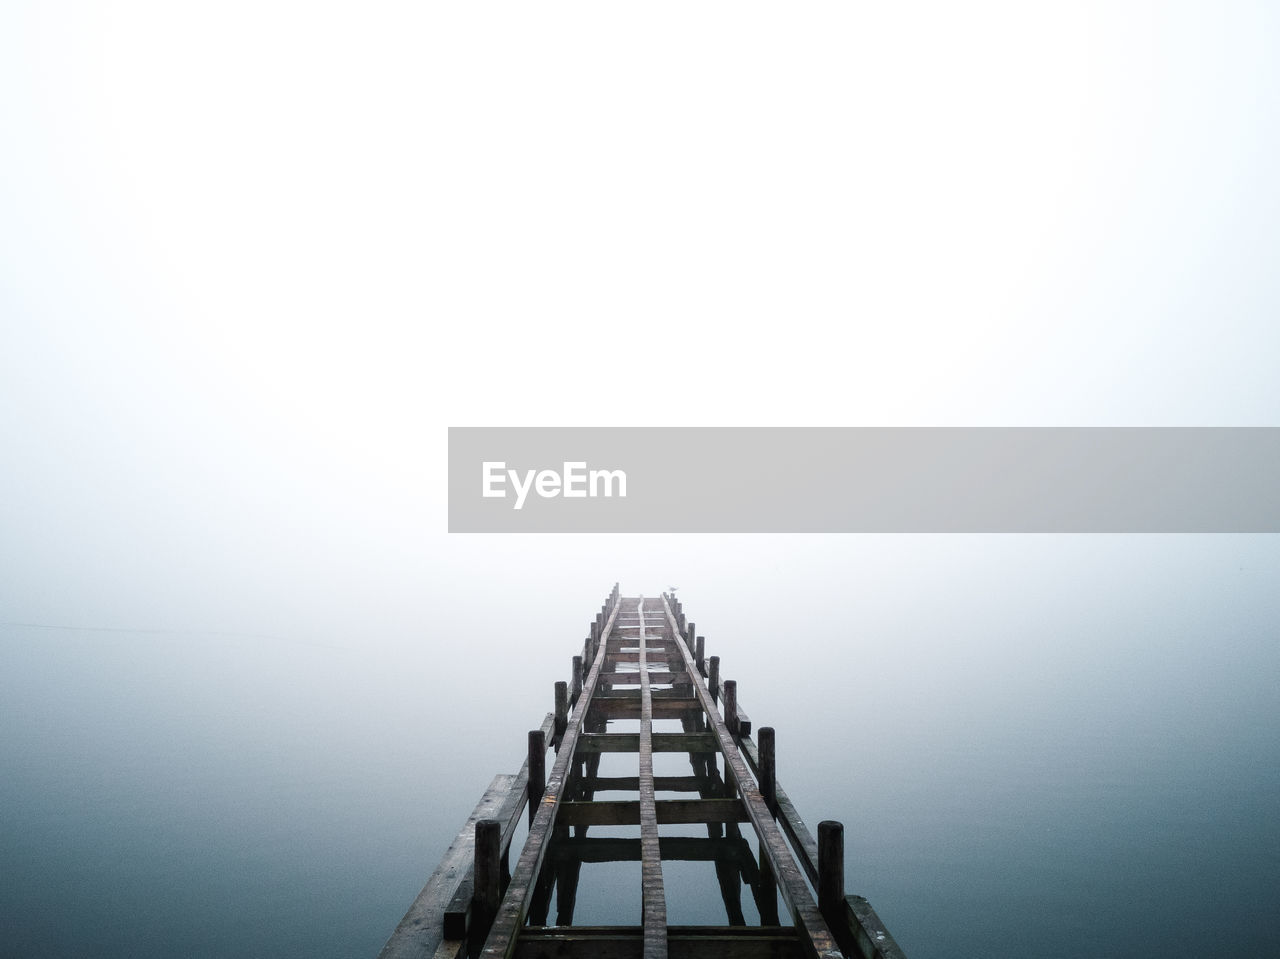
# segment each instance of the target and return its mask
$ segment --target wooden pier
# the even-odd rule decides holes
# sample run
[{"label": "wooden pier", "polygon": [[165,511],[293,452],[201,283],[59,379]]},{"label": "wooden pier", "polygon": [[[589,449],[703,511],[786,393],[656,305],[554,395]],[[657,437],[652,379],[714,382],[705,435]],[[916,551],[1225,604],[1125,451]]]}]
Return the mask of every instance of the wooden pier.
[{"label": "wooden pier", "polygon": [[[705,657],[705,643],[673,595],[623,598],[616,584],[592,624],[580,655],[573,656],[570,679],[554,684],[554,709],[528,737],[528,755],[517,774],[496,776],[380,954],[379,959],[542,959],[660,959],[666,957],[741,959],[902,959],[903,954],[864,898],[844,894],[843,829],[837,822],[820,822],[815,838],[776,779],[773,729],[761,727],[756,741],[733,680],[720,680],[720,657]],[[573,924],[580,874],[585,863],[640,861],[639,924],[599,926]],[[678,860],[711,862],[726,916],[723,926],[670,926],[662,863]],[[603,754],[636,753],[635,776],[599,776]],[[654,753],[686,753],[690,775],[654,776]],[[638,827],[638,836],[590,836],[589,829],[604,826]],[[663,835],[663,825],[705,825],[706,836]],[[746,924],[741,896],[748,887],[761,924]],[[528,834],[512,866],[512,843],[527,808]],[[680,732],[654,729],[655,721],[680,726]],[[546,768],[548,747],[555,751],[552,767]],[[600,792],[629,798],[596,799]],[[634,727],[610,732],[610,724]]]}]

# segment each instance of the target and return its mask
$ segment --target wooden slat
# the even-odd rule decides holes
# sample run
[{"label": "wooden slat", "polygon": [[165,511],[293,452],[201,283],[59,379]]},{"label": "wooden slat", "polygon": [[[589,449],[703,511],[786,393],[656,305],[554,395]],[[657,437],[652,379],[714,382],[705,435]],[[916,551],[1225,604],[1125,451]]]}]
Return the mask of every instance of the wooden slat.
[{"label": "wooden slat", "polygon": [[[667,935],[669,959],[799,959],[803,953],[794,927],[669,927]],[[643,955],[643,937],[638,927],[574,927],[566,929],[529,930],[524,935],[516,955],[523,959],[640,959]]]},{"label": "wooden slat", "polygon": [[[749,770],[707,689],[699,682],[692,687],[713,727],[726,766],[741,794],[741,799],[761,844],[766,851],[780,890],[796,926],[803,934],[801,938],[811,959],[824,959],[841,954],[833,934],[820,913],[806,884],[803,872],[792,856]],[[692,673],[695,667],[693,655],[681,636],[676,618],[664,595],[663,604],[671,640],[684,659],[686,670]]]},{"label": "wooden slat", "polygon": [[416,959],[433,955],[443,940],[443,919],[445,911],[462,881],[470,874],[474,866],[475,823],[481,819],[494,817],[511,790],[516,777],[505,773],[495,777],[457,836],[447,849],[440,863],[416,898],[379,954],[379,959]]},{"label": "wooden slat", "polygon": [[[624,719],[640,719],[640,703],[638,699],[630,699],[612,698],[602,701],[603,697],[597,696],[592,705],[594,714],[605,718]],[[651,696],[653,718],[680,718],[702,713],[700,705],[689,699],[678,701]],[[652,689],[651,693],[661,692]]]},{"label": "wooden slat", "polygon": [[[735,798],[722,799],[660,800],[655,803],[655,813],[658,824],[746,822],[750,821],[740,800]],[[640,825],[640,803],[636,800],[615,801],[561,802],[560,823],[574,825]]]},{"label": "wooden slat", "polygon": [[[595,792],[621,791],[628,792],[639,792],[639,777],[594,777],[583,780],[583,787]],[[680,792],[697,792],[705,786],[703,777],[691,776],[654,777],[655,791]]]},{"label": "wooden slat", "polygon": [[[652,749],[656,752],[714,752],[719,744],[713,732],[693,733],[662,732],[652,734]],[[605,752],[639,752],[639,733],[605,733],[601,734],[582,734],[577,747],[580,753]]]},{"label": "wooden slat", "polygon": [[505,895],[482,952],[486,959],[508,959],[514,951],[520,928],[526,917],[530,901],[550,840],[564,789],[568,781],[583,723],[603,669],[610,636],[622,602],[615,595],[612,610],[601,631],[602,641],[583,687],[581,698],[582,708],[575,709],[568,722],[554,766],[546,784],[546,788]]},{"label": "wooden slat", "polygon": [[641,709],[639,741],[639,813],[641,840],[643,959],[667,959],[666,925],[666,905],[662,871],[654,784],[652,730],[653,711],[648,667],[647,634],[645,622],[644,599],[642,595],[637,602],[640,618],[638,634],[641,689]]},{"label": "wooden slat", "polygon": [[[749,880],[759,872],[751,847],[743,837],[732,838],[680,837],[660,837],[660,850],[663,861],[731,862],[739,865]],[[639,839],[582,837],[563,839],[556,844],[552,854],[558,859],[563,858],[585,863],[641,861],[641,843]]]}]

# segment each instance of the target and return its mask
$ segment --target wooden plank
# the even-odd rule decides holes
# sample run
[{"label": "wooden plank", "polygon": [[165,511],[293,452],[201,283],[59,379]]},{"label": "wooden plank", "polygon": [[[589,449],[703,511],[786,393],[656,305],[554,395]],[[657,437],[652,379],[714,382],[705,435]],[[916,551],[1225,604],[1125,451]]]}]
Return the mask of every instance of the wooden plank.
[{"label": "wooden plank", "polygon": [[862,959],[905,959],[905,955],[883,924],[867,900],[859,896],[847,896],[845,900],[846,904],[846,920],[852,934],[857,955]]},{"label": "wooden plank", "polygon": [[508,959],[514,951],[520,928],[525,920],[535,884],[543,863],[572,765],[575,760],[576,747],[589,706],[604,668],[609,636],[614,626],[621,604],[614,593],[611,612],[598,634],[603,638],[583,687],[581,702],[588,708],[576,709],[570,718],[542,799],[489,936],[482,951],[486,959]]},{"label": "wooden plank", "polygon": [[[732,838],[678,837],[660,837],[660,850],[663,861],[730,862],[740,866],[750,882],[759,872],[750,846],[743,837]],[[641,861],[641,844],[639,839],[582,837],[566,839],[557,843],[552,853],[556,859],[568,859],[584,863]]]},{"label": "wooden plank", "polygon": [[[639,777],[594,777],[583,780],[583,786],[594,792],[607,792],[612,791],[639,792]],[[656,791],[677,792],[698,792],[705,785],[703,777],[692,776],[668,777],[659,776],[654,778],[654,786]]]},{"label": "wooden plank", "polygon": [[[750,822],[739,798],[687,800],[658,800],[655,804],[655,814],[658,824]],[[562,802],[560,814],[562,823],[574,825],[640,825],[640,802],[636,800],[615,800],[617,801]]]},{"label": "wooden plank", "polygon": [[[762,846],[766,851],[780,890],[811,959],[841,955],[836,940],[817,907],[807,886],[801,869],[793,858],[755,782],[708,690],[699,682],[692,687],[713,727],[727,771],[737,785],[742,801]],[[684,659],[686,670],[692,673],[694,666],[693,655],[683,639],[670,605],[664,596],[663,604],[672,641]]]},{"label": "wooden plank", "polygon": [[494,778],[457,836],[446,850],[437,868],[413,902],[379,954],[379,959],[421,959],[434,954],[443,941],[443,921],[445,911],[462,881],[471,874],[474,864],[475,825],[480,819],[493,818],[513,787],[516,777],[500,773]]},{"label": "wooden plank", "polygon": [[[669,927],[667,937],[669,959],[797,959],[804,954],[793,927]],[[643,937],[639,928],[625,927],[575,927],[568,929],[529,930],[523,935],[516,955],[523,959],[640,959],[643,955]]]},{"label": "wooden plank", "polygon": [[[713,732],[696,733],[672,732],[652,733],[651,745],[654,752],[714,752],[719,744]],[[639,733],[606,733],[602,734],[582,734],[577,747],[580,753],[605,752],[638,752],[640,742]]]},{"label": "wooden plank", "polygon": [[641,688],[641,710],[639,742],[639,815],[641,839],[643,959],[667,959],[666,923],[666,905],[661,863],[653,768],[652,701],[648,668],[647,633],[645,622],[644,599],[643,595],[636,601],[640,619],[638,635]]},{"label": "wooden plank", "polygon": [[[598,695],[591,705],[595,715],[616,719],[640,719],[640,703],[638,699],[605,698]],[[651,696],[653,718],[681,718],[701,713],[700,705],[689,699],[679,701]],[[656,693],[661,691],[652,689],[651,693]]]}]

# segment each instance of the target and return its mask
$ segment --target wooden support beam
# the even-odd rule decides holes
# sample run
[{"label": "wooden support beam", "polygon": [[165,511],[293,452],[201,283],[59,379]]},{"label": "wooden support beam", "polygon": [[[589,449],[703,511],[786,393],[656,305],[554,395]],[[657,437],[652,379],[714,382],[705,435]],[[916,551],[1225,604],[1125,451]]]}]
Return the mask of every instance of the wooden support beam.
[{"label": "wooden support beam", "polygon": [[759,763],[757,774],[761,793],[771,811],[776,810],[777,803],[776,786],[775,731],[772,727],[762,727],[759,731]]},{"label": "wooden support beam", "polygon": [[501,898],[501,824],[495,819],[483,819],[476,822],[475,833],[474,879],[471,929],[466,932],[477,949],[487,934]]},{"label": "wooden support beam", "polygon": [[[729,929],[714,927],[673,927],[667,933],[669,959],[798,959],[805,954],[792,927],[741,927]],[[643,937],[640,927],[583,927],[527,930],[515,954],[520,959],[640,959],[643,955]]]},{"label": "wooden support beam", "polygon": [[834,917],[844,904],[844,874],[843,825],[836,821],[826,820],[818,824],[818,887],[819,907],[825,916]]},{"label": "wooden support beam", "polygon": [[[655,752],[713,752],[717,747],[715,736],[709,732],[699,733],[652,733],[652,747]],[[601,734],[583,734],[577,747],[580,753],[607,752],[639,752],[639,733],[605,733]]]},{"label": "wooden support beam", "polygon": [[[750,846],[744,838],[732,838],[660,837],[661,856],[664,861],[695,861],[706,862],[723,861],[735,864],[745,873],[758,876],[758,869]],[[640,840],[632,838],[571,838],[558,843],[552,854],[557,858],[566,858],[585,863],[640,861],[642,852]]]},{"label": "wooden support beam", "polygon": [[[655,804],[656,822],[662,824],[745,822],[749,820],[739,799],[658,800]],[[640,804],[636,799],[586,802],[562,802],[560,811],[561,821],[567,824],[608,825],[640,825]]]},{"label": "wooden support beam", "polygon": [[529,819],[532,824],[540,801],[545,791],[545,770],[546,738],[543,729],[528,732],[528,785]]},{"label": "wooden support beam", "polygon": [[554,685],[554,706],[555,728],[553,741],[557,746],[567,726],[568,710],[568,690],[566,681],[556,681]]},{"label": "wooden support beam", "polygon": [[708,659],[709,665],[708,686],[712,701],[717,701],[720,691],[720,656],[713,655]]},{"label": "wooden support beam", "polygon": [[[594,792],[622,791],[627,792],[639,792],[639,777],[594,777],[583,781],[583,786]],[[706,779],[696,776],[668,777],[659,776],[654,779],[655,790],[671,792],[696,792],[703,788]]]}]

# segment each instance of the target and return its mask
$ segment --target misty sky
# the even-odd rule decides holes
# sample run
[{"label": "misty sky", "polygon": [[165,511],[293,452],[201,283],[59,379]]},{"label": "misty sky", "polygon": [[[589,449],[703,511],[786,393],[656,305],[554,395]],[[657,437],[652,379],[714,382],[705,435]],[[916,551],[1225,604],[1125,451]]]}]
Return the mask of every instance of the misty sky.
[{"label": "misty sky", "polygon": [[[1280,89],[1277,11],[1266,3],[1132,3],[762,7],[650,4],[643,7],[231,4],[125,3],[6,3],[0,15],[0,604],[13,780],[64,798],[112,747],[84,735],[89,714],[158,745],[130,783],[166,780],[165,730],[210,762],[200,782],[214,790],[291,755],[301,778],[281,794],[298,811],[303,780],[333,793],[335,769],[377,744],[366,779],[342,779],[352,808],[369,806],[370,783],[399,810],[420,809],[439,750],[415,731],[458,728],[458,678],[482,656],[505,703],[513,754],[614,580],[632,595],[679,585],[695,618],[741,637],[744,704],[767,703],[771,649],[799,601],[817,651],[836,657],[825,690],[869,657],[889,677],[883,709],[906,698],[943,726],[954,705],[937,663],[1009,667],[1004,692],[1048,727],[1067,714],[1066,679],[1111,650],[1152,683],[1149,746],[1164,729],[1216,729],[1225,740],[1276,717],[1274,693],[1211,668],[1219,641],[1254,678],[1273,668],[1275,542],[1269,537],[447,537],[443,474],[448,425],[1277,425],[1280,352]],[[462,818],[493,772],[503,730],[484,730],[439,813],[439,830]],[[391,925],[426,872],[406,861],[391,894]],[[964,632],[977,660],[954,658],[954,629],[966,612],[995,629]],[[338,798],[310,821],[322,846],[345,807]],[[1011,728],[1008,711],[974,717],[979,738]],[[860,801],[887,809],[899,794],[891,780]],[[1205,674],[1212,701],[1191,706],[1187,682]],[[1107,702],[1125,701],[1133,686],[1106,674]],[[373,845],[390,847],[403,821],[391,815]],[[916,757],[901,734],[880,756]],[[1161,674],[1172,641],[1185,671]],[[449,838],[416,839],[425,861]],[[904,758],[898,785],[923,781]],[[1229,701],[1222,727],[1199,723]],[[395,755],[424,764],[405,778]]]}]

